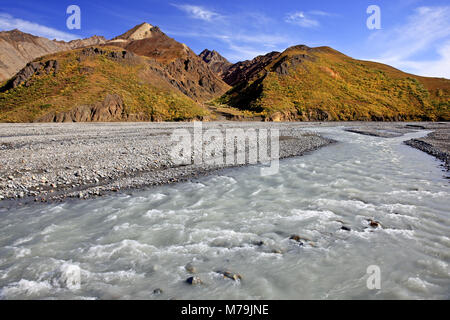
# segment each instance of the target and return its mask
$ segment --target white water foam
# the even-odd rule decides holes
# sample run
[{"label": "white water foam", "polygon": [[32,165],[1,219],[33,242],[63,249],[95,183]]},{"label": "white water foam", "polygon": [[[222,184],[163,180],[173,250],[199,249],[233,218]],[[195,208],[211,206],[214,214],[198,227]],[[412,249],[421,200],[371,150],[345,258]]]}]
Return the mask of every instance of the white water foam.
[{"label": "white water foam", "polygon": [[[388,139],[365,136],[345,132],[340,128],[314,129],[341,142],[299,158],[286,159],[280,162],[280,174],[261,178],[258,167],[248,167],[225,171],[190,182],[92,200],[50,205],[39,204],[2,213],[0,228],[0,299],[36,299],[53,298],[86,299],[340,299],[358,298],[379,299],[385,298],[450,299],[450,240],[449,185],[433,157],[401,144],[403,140],[418,137],[424,133],[413,133],[401,138]],[[381,270],[381,291],[370,291],[366,285],[368,265],[378,265]],[[185,269],[186,263],[193,263],[205,285],[193,288],[184,283],[190,275]],[[241,283],[226,279],[216,271],[229,270],[243,275]],[[372,228],[367,219],[380,221],[382,228]],[[299,242],[289,238],[296,234],[305,239]],[[163,289],[163,295],[152,294],[155,288]]]}]

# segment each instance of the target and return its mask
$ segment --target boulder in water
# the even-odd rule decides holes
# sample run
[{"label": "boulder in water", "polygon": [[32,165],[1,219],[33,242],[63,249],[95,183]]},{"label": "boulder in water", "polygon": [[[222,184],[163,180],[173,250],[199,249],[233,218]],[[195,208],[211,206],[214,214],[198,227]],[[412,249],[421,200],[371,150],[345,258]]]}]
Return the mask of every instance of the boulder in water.
[{"label": "boulder in water", "polygon": [[265,245],[265,242],[261,240],[262,241],[255,241],[251,243],[254,245],[260,247]]},{"label": "boulder in water", "polygon": [[198,277],[194,276],[196,277],[191,277],[186,280],[187,283],[191,285],[198,285],[203,284],[202,280]]},{"label": "boulder in water", "polygon": [[293,235],[288,239],[298,242],[299,245],[302,246],[305,244],[303,243],[308,243],[310,246],[315,247],[317,246],[312,241],[312,240],[308,238],[301,236],[297,235]]},{"label": "boulder in water", "polygon": [[370,227],[375,228],[382,228],[382,224],[379,222],[372,219],[367,219],[368,222]]},{"label": "boulder in water", "polygon": [[192,263],[189,263],[185,266],[185,270],[190,273],[193,274],[197,272],[197,271],[195,267]]},{"label": "boulder in water", "polygon": [[159,288],[158,288],[154,290],[153,291],[154,296],[155,295],[159,295],[163,293],[163,290]]},{"label": "boulder in water", "polygon": [[226,278],[230,279],[234,281],[242,280],[242,276],[239,274],[234,273],[229,271],[217,271],[217,273],[221,274]]}]

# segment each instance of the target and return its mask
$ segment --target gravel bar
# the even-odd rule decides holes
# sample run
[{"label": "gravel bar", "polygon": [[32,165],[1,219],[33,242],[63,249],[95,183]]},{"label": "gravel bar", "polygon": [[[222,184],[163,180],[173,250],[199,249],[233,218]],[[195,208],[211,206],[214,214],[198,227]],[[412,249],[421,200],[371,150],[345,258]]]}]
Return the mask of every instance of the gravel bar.
[{"label": "gravel bar", "polygon": [[[219,164],[215,165],[201,164],[176,165],[170,155],[175,143],[170,139],[175,129],[185,129],[193,133],[193,123],[65,123],[63,124],[0,124],[0,206],[10,206],[18,203],[63,201],[72,198],[88,199],[116,192],[188,181],[221,169],[234,166]],[[257,122],[211,122],[202,124],[204,130],[217,129],[224,133],[226,129],[239,128],[246,130],[251,129],[280,129],[280,158],[299,156],[335,142],[305,129],[313,127],[328,127],[341,126],[351,132],[387,138],[400,136],[405,133],[421,130],[433,130],[426,138],[410,140],[404,143],[428,153],[443,161],[445,168],[449,171],[450,137],[450,123],[392,123],[358,122],[267,123]],[[249,153],[248,146],[244,152]]]},{"label": "gravel bar", "polygon": [[387,138],[391,138],[403,136],[406,133],[413,132],[419,130],[431,130],[434,131],[423,138],[405,141],[405,144],[427,153],[435,157],[443,162],[443,166],[446,171],[450,171],[450,122],[422,122],[420,123],[374,123],[359,125],[355,125],[345,128],[346,131],[365,135]]},{"label": "gravel bar", "polygon": [[[175,129],[185,129],[193,133],[193,123],[69,123],[67,124],[0,124],[0,207],[17,203],[60,201],[70,198],[86,199],[105,195],[114,192],[187,181],[223,168],[232,167],[221,164],[213,165],[201,164],[175,165],[170,154],[175,143],[170,139]],[[227,128],[258,129],[269,129],[274,128],[280,130],[280,158],[299,156],[334,142],[317,134],[302,130],[312,124],[288,123],[228,122],[203,123],[203,129],[218,129],[223,133]]]},{"label": "gravel bar", "polygon": [[450,122],[445,124],[441,124],[441,126],[428,127],[425,129],[433,129],[434,131],[423,138],[419,139],[414,139],[404,142],[410,146],[416,148],[433,156],[443,161],[443,165],[446,171],[450,171]]}]

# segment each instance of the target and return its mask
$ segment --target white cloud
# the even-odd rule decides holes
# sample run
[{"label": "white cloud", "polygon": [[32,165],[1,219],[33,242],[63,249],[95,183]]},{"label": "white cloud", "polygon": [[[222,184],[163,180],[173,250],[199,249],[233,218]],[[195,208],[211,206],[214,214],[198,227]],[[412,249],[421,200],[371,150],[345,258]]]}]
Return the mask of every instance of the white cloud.
[{"label": "white cloud", "polygon": [[[204,24],[193,24],[190,29],[166,30],[167,34],[171,36],[178,37],[203,38],[213,40],[208,43],[222,43],[220,53],[232,62],[252,59],[256,56],[268,53],[270,51],[280,51],[292,44],[292,39],[284,33],[274,32],[273,27],[274,19],[260,12],[241,12],[231,15],[226,15],[222,13],[216,13],[217,17],[213,19],[212,23]],[[211,46],[209,44],[204,46]]]},{"label": "white cloud", "polygon": [[[417,74],[422,76],[435,77],[442,77],[450,79],[450,41],[443,44],[437,51],[439,58],[432,60],[419,61],[409,60],[403,60],[391,61],[390,63],[392,63],[398,68],[409,71],[410,73]],[[379,62],[389,63],[388,61],[381,61]]]},{"label": "white cloud", "polygon": [[217,19],[221,17],[218,13],[211,11],[201,6],[190,5],[184,4],[185,5],[171,4],[175,7],[187,13],[193,18],[202,20],[210,22],[211,21]]},{"label": "white cloud", "polygon": [[273,34],[275,35],[263,34],[237,34],[232,37],[235,41],[240,41],[248,43],[259,44],[272,47],[281,44],[289,42],[289,38],[283,35]]},{"label": "white cloud", "polygon": [[7,30],[18,29],[23,32],[32,34],[38,36],[45,37],[51,39],[61,40],[68,41],[81,38],[80,37],[72,34],[61,31],[36,23],[16,18],[8,14],[0,13],[0,30]]},{"label": "white cloud", "polygon": [[227,57],[229,61],[237,61],[250,60],[260,55],[264,55],[267,54],[267,50],[257,50],[259,49],[252,46],[243,45],[234,43],[233,41],[229,41],[228,46],[230,51],[224,53]]},{"label": "white cloud", "polygon": [[231,61],[239,61],[251,59],[259,55],[267,54],[269,51],[284,50],[287,46],[292,45],[289,38],[283,35],[276,35],[278,34],[271,35],[259,33],[246,34],[229,32],[225,33],[207,32],[202,33],[198,32],[186,32],[168,31],[167,34],[174,36],[179,36],[195,38],[208,38],[221,41],[226,44],[227,50],[219,53],[225,56]]},{"label": "white cloud", "polygon": [[[450,6],[444,6],[442,7],[421,7],[416,9],[412,15],[408,18],[406,23],[390,30],[380,30],[373,34],[369,38],[369,42],[375,52],[379,52],[377,56],[371,59],[372,60],[388,64],[415,74],[430,76],[450,78]],[[420,56],[429,58],[423,58],[419,59]],[[437,57],[432,60],[432,56]]]},{"label": "white cloud", "polygon": [[288,14],[285,20],[285,22],[307,28],[317,27],[321,24],[316,20],[308,17],[304,12],[294,12],[296,13]]},{"label": "white cloud", "polygon": [[308,11],[308,14],[312,15],[323,16],[332,17],[336,16],[336,14],[323,11],[319,10],[311,10],[313,11]]}]

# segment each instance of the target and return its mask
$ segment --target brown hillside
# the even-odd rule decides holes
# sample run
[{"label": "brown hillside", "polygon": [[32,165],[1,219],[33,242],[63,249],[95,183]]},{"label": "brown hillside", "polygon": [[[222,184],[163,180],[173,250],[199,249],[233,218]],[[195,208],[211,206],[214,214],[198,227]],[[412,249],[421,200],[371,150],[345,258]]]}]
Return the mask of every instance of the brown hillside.
[{"label": "brown hillside", "polygon": [[233,64],[231,63],[217,52],[216,50],[211,51],[207,49],[206,49],[200,53],[199,56],[210,68],[210,69],[220,77],[224,77],[223,76],[229,69]]},{"label": "brown hillside", "polygon": [[245,62],[234,69],[247,71],[244,76],[238,70],[232,82],[235,86],[221,98],[217,102],[242,110],[248,110],[262,115],[267,120],[295,120],[299,121],[321,120],[374,120],[381,121],[404,120],[450,120],[450,80],[446,79],[419,77],[402,72],[394,68],[378,63],[356,60],[328,47],[311,48],[302,45],[289,48],[281,54],[274,53],[270,56],[258,57],[260,61]]},{"label": "brown hillside", "polygon": [[24,33],[16,29],[11,31],[6,31],[0,32],[0,82],[9,79],[14,75],[28,63],[39,57],[49,54],[78,48],[91,45],[96,45],[106,43],[106,38],[95,36],[81,40],[75,40],[68,42],[51,40],[25,33]]},{"label": "brown hillside", "polygon": [[79,122],[144,121],[173,121],[201,119],[209,114],[207,110],[172,86],[171,79],[164,70],[164,66],[150,58],[138,56],[131,52],[112,46],[97,46],[62,52],[40,58],[30,63],[0,89],[0,122]]},{"label": "brown hillside", "polygon": [[225,83],[188,47],[184,44],[178,42],[164,34],[158,27],[154,27],[145,23],[135,27],[126,33],[110,41],[108,44],[121,47],[140,56],[148,57],[153,59],[164,66],[164,71],[170,75],[172,85],[189,97],[198,102],[202,102],[210,100],[226,92],[230,87]]}]

